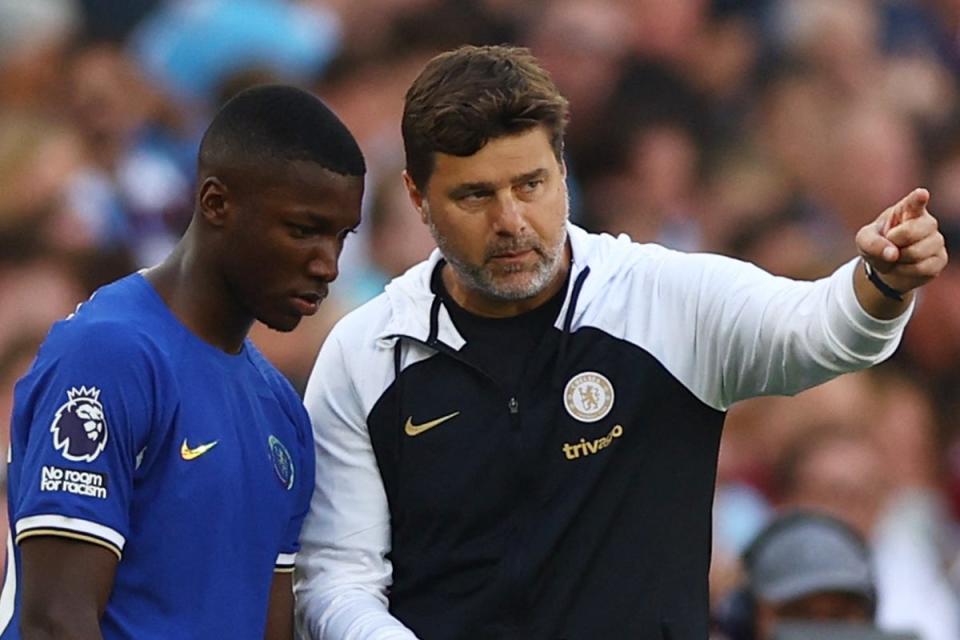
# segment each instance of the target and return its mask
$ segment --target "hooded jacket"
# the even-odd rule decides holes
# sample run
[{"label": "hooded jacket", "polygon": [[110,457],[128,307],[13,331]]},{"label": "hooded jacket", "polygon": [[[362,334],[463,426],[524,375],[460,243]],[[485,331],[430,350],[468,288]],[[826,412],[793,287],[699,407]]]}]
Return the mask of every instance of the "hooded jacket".
[{"label": "hooded jacket", "polygon": [[463,638],[703,640],[708,634],[708,575],[711,539],[711,509],[720,436],[726,408],[739,399],[768,394],[792,394],[843,373],[876,364],[894,352],[909,314],[887,321],[873,319],[858,305],[853,288],[853,260],[822,281],[800,282],[773,276],[747,263],[715,255],[687,254],[567,226],[573,261],[564,302],[556,321],[531,353],[518,388],[509,390],[461,356],[465,343],[429,283],[442,258],[438,252],[388,285],[385,293],[341,319],[321,349],[304,398],[313,422],[317,458],[316,489],[302,533],[297,575],[298,619],[308,637],[326,639]]}]

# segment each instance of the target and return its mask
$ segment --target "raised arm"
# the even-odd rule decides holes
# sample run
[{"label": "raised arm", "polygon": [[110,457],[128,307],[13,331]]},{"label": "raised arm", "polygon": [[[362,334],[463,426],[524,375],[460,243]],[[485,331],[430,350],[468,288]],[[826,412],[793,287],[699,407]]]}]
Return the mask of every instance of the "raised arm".
[{"label": "raised arm", "polygon": [[[639,262],[641,277],[634,277],[633,294],[638,306],[622,315],[625,335],[648,348],[705,403],[717,409],[727,409],[733,402],[758,395],[793,394],[841,374],[872,366],[888,358],[898,346],[913,303],[912,291],[937,275],[947,262],[946,252],[934,218],[926,210],[927,192],[919,188],[858,232],[856,244],[861,256],[842,265],[827,278],[811,282],[774,276],[750,264],[722,256],[649,250]],[[867,278],[863,261],[868,261],[876,271],[873,282]]]}]

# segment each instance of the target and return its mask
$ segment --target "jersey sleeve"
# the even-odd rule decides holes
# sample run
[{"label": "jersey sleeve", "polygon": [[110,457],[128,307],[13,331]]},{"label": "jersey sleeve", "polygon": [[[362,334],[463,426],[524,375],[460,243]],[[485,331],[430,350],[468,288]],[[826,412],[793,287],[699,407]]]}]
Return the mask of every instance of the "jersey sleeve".
[{"label": "jersey sleeve", "polygon": [[299,540],[301,529],[309,508],[315,482],[315,456],[309,418],[298,398],[294,407],[298,441],[299,457],[299,476],[296,481],[298,493],[294,510],[289,522],[276,561],[275,572],[293,573],[297,553],[300,547]]},{"label": "jersey sleeve", "polygon": [[39,535],[61,536],[100,545],[121,557],[129,531],[129,511],[138,451],[142,450],[152,424],[156,380],[149,350],[136,338],[115,328],[103,327],[72,331],[48,339],[30,373],[16,386],[10,461],[18,480],[9,493],[15,542]]},{"label": "jersey sleeve", "polygon": [[387,591],[392,579],[392,566],[388,558],[390,535],[390,518],[387,500],[367,428],[365,412],[354,380],[374,368],[357,350],[341,342],[349,316],[338,324],[322,346],[306,390],[305,402],[312,423],[316,457],[315,489],[301,536],[302,549],[297,560],[296,594],[297,622],[303,636],[320,640],[347,638],[355,640],[414,640],[415,634],[389,613]]}]

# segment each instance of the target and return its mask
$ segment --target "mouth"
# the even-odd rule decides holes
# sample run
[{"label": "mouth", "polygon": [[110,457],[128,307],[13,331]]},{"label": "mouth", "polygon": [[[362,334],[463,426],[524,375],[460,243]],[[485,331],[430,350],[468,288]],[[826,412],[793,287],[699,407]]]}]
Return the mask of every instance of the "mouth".
[{"label": "mouth", "polygon": [[525,249],[506,251],[498,251],[490,256],[489,260],[501,262],[517,262],[525,260],[530,256],[536,253],[534,247]]},{"label": "mouth", "polygon": [[325,292],[310,291],[297,293],[292,296],[293,303],[300,315],[307,316],[315,314],[318,310],[320,305],[326,296]]}]

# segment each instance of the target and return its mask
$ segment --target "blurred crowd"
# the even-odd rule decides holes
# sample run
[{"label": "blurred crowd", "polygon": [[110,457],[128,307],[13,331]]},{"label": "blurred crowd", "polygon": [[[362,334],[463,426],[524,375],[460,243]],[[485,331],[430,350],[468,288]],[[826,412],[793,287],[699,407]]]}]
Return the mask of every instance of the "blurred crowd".
[{"label": "blurred crowd", "polygon": [[286,336],[257,326],[252,338],[301,390],[329,326],[431,250],[433,241],[405,198],[399,125],[405,89],[428,58],[457,44],[512,43],[528,46],[541,59],[572,104],[566,149],[575,223],[684,250],[718,252],[754,262],[774,273],[799,278],[820,278],[853,256],[855,231],[917,185],[927,186],[955,262],[922,293],[902,348],[888,364],[792,397],[743,402],[729,413],[719,464],[712,591],[717,608],[744,578],[739,555],[776,510],[788,507],[818,508],[845,520],[870,540],[877,575],[881,626],[916,630],[927,640],[960,639],[960,98],[960,3],[952,0],[25,0],[0,0],[0,412],[9,416],[13,383],[24,373],[51,323],[65,316],[100,284],[160,260],[190,221],[197,137],[219,104],[247,85],[275,80],[313,89],[339,113],[361,142],[369,167],[363,224],[343,253],[341,276],[320,313]]}]

